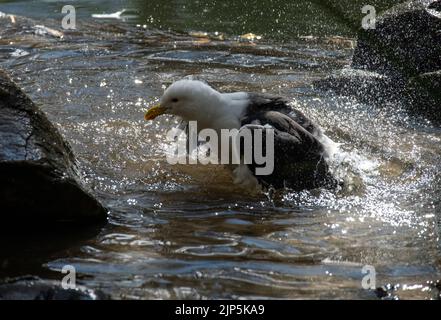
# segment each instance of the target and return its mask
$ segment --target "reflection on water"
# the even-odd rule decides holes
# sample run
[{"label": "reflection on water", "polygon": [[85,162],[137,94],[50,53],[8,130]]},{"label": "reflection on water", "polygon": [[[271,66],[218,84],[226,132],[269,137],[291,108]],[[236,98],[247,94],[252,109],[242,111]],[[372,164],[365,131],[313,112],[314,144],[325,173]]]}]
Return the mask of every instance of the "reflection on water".
[{"label": "reflection on water", "polygon": [[[440,278],[440,257],[438,228],[441,182],[439,171],[441,131],[420,120],[408,118],[398,105],[387,105],[380,110],[347,98],[334,97],[315,90],[309,83],[348,64],[352,51],[352,39],[335,37],[345,33],[337,20],[329,35],[318,33],[313,24],[296,33],[315,37],[294,37],[288,32],[284,35],[291,40],[282,44],[271,32],[252,25],[254,17],[240,27],[227,23],[227,13],[256,15],[258,4],[245,1],[223,13],[226,29],[218,30],[215,24],[197,25],[181,28],[184,22],[174,19],[177,7],[180,18],[186,11],[195,13],[195,8],[178,6],[182,1],[173,1],[161,8],[163,16],[154,12],[160,2],[150,1],[142,7],[133,3],[142,18],[150,10],[163,21],[168,19],[176,23],[172,31],[152,28],[155,23],[144,26],[117,20],[80,20],[76,32],[66,32],[62,40],[48,33],[35,32],[36,24],[59,30],[58,21],[39,17],[37,21],[16,18],[15,24],[1,17],[0,63],[48,115],[72,145],[80,163],[86,182],[111,211],[110,222],[98,235],[64,249],[56,248],[43,260],[35,258],[34,264],[44,264],[35,273],[59,277],[58,271],[66,264],[74,264],[84,285],[102,289],[117,298],[375,298],[375,294],[361,288],[363,265],[376,266],[377,285],[400,284],[398,292],[401,297],[430,298],[434,294],[428,282]],[[250,90],[282,94],[290,98],[295,106],[314,118],[331,137],[342,144],[335,173],[348,182],[348,187],[337,192],[317,190],[296,193],[281,191],[270,201],[263,195],[249,195],[233,187],[227,170],[216,166],[168,165],[163,154],[164,134],[177,121],[165,116],[152,123],[143,122],[143,113],[170,82],[190,74],[199,75],[225,91]],[[116,12],[124,8],[115,1],[107,7],[97,1],[97,9],[86,7],[91,13]],[[2,276],[13,270],[31,273],[18,258],[3,269]],[[238,36],[248,32],[266,35],[262,40],[245,41]],[[21,7],[22,2],[0,4],[0,11]],[[224,2],[214,2],[205,14],[209,17],[211,10],[221,11]],[[225,37],[216,36],[215,31],[225,32]],[[208,31],[206,36],[195,31]],[[322,3],[309,1],[310,6]]]},{"label": "reflection on water", "polygon": [[[367,2],[360,0],[298,0],[294,1],[280,0],[247,0],[237,1],[201,0],[197,1],[175,0],[168,1],[154,0],[145,1],[141,0],[77,0],[74,4],[78,18],[82,20],[88,19],[92,16],[98,19],[103,19],[107,21],[122,20],[164,30],[171,30],[181,32],[197,31],[225,33],[231,35],[241,35],[251,31],[256,34],[262,35],[266,38],[281,41],[290,41],[294,38],[301,36],[332,36],[336,35],[345,36],[354,36],[361,25],[361,20],[364,15],[361,9]],[[8,13],[23,15],[35,18],[62,18],[61,7],[67,4],[63,1],[44,0],[40,1],[12,0],[0,0],[1,10]],[[368,4],[375,7],[378,13],[404,0],[370,0]]]}]

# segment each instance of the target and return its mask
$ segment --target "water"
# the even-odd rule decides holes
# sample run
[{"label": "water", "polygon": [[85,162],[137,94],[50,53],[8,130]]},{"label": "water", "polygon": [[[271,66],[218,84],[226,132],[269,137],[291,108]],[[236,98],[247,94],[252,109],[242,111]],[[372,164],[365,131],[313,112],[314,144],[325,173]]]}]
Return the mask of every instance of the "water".
[{"label": "water", "polygon": [[[340,298],[375,299],[375,294],[361,287],[363,265],[375,266],[378,286],[396,284],[399,298],[434,298],[431,282],[441,278],[439,233],[441,178],[439,171],[441,161],[440,130],[424,120],[408,117],[399,104],[386,105],[381,109],[318,91],[310,83],[349,64],[355,38],[354,23],[358,18],[355,4],[339,17],[321,9],[327,1],[272,2],[269,8],[283,8],[278,29],[267,23],[256,23],[256,17],[269,11],[267,4],[241,0],[217,15],[224,2],[201,1],[193,6],[176,0],[167,5],[155,0],[143,5],[136,1],[77,1],[77,31],[65,31],[63,38],[51,29],[60,31],[62,1],[0,1],[0,11],[29,17],[0,18],[0,66],[6,69],[57,126],[76,152],[86,183],[110,210],[109,223],[102,229],[71,233],[60,230],[61,235],[34,235],[31,241],[21,233],[3,240],[0,277],[30,274],[61,280],[61,268],[67,264],[75,266],[80,284],[101,289],[117,299],[188,298]],[[317,121],[331,138],[342,144],[337,174],[349,183],[342,191],[313,190],[297,193],[280,191],[271,202],[263,195],[251,195],[232,186],[228,170],[214,166],[175,166],[165,163],[164,133],[178,122],[166,115],[155,122],[144,122],[142,113],[158,98],[169,83],[189,74],[200,75],[223,91],[263,91],[285,95],[300,109]],[[92,14],[114,13],[128,8],[121,19],[91,18]],[[239,37],[247,33],[263,36],[260,40],[248,41]],[[389,5],[377,0],[378,7]],[[308,11],[313,19],[304,19]]]}]

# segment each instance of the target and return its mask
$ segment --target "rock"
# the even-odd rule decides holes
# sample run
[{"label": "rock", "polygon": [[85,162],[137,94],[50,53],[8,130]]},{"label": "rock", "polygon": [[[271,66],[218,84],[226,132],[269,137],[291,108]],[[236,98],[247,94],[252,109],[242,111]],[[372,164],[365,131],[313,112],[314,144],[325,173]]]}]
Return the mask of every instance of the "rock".
[{"label": "rock", "polygon": [[62,222],[88,224],[106,220],[107,214],[105,209],[81,184],[74,156],[69,146],[63,139],[55,127],[50,123],[46,117],[6,74],[0,70],[0,209],[2,222],[1,226],[8,228],[13,224],[32,227],[36,224],[45,225]]},{"label": "rock", "polygon": [[401,99],[401,95],[405,82],[395,79],[394,80],[384,75],[375,72],[346,68],[333,73],[327,77],[314,82],[314,86],[319,89],[326,91],[331,91],[337,94],[347,96],[352,96],[365,103],[369,103],[373,105],[379,105],[383,103]]},{"label": "rock", "polygon": [[314,82],[314,86],[319,89],[326,91],[330,91],[339,95],[355,97],[358,101],[379,107],[383,106],[387,103],[392,103],[403,106],[407,110],[409,114],[422,116],[436,124],[441,124],[441,71],[427,73],[415,76],[407,80],[400,78],[393,78],[370,71],[356,70],[348,68],[340,70],[323,79],[318,80]]},{"label": "rock", "polygon": [[425,73],[411,78],[406,87],[406,92],[408,99],[407,108],[408,106],[409,111],[420,113],[430,120],[441,124],[441,70],[435,72]]},{"label": "rock", "polygon": [[61,285],[61,281],[49,280],[43,280],[37,277],[27,276],[23,277],[17,278],[7,280],[0,284],[0,300],[107,300],[111,297],[99,291],[88,289],[82,286],[77,286],[76,289],[63,289]]},{"label": "rock", "polygon": [[436,71],[441,69],[441,18],[440,1],[426,0],[414,0],[396,6],[384,12],[381,16],[377,17],[376,28],[367,30],[361,29],[358,35],[358,39],[352,62],[352,68],[367,70],[399,77],[409,78],[418,74]]},{"label": "rock", "polygon": [[377,17],[376,28],[367,30],[362,29],[359,33],[356,47],[352,61],[351,68],[344,69],[314,83],[317,88],[343,95],[355,97],[362,102],[377,106],[381,106],[387,103],[396,103],[405,107],[412,114],[421,115],[434,122],[441,123],[440,105],[441,101],[440,79],[441,61],[441,1],[427,0],[415,0],[403,3],[393,7]]}]

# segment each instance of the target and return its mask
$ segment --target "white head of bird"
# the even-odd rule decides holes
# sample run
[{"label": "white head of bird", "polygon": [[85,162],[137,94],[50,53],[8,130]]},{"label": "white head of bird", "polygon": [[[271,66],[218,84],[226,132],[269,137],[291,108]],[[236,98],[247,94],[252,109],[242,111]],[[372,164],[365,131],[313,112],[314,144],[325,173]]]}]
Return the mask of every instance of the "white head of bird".
[{"label": "white head of bird", "polygon": [[[226,94],[220,93],[202,81],[185,79],[177,81],[168,87],[161,98],[159,104],[149,109],[145,115],[145,120],[153,120],[158,116],[164,114],[176,115],[187,121],[197,121],[199,129],[209,128],[218,129],[223,129],[240,128],[240,123],[239,118],[242,111],[246,104],[246,93]],[[236,95],[235,99],[232,95]]]}]

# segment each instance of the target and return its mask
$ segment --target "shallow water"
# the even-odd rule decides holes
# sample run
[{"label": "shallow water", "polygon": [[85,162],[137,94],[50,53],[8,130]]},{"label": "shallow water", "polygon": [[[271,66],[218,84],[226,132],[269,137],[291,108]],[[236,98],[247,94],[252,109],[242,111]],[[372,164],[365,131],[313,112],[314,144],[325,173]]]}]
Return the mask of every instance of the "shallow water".
[{"label": "shallow water", "polygon": [[[374,299],[376,294],[362,288],[362,266],[373,265],[377,273],[377,285],[397,285],[397,295],[402,298],[433,298],[435,293],[429,283],[441,278],[439,233],[441,178],[441,131],[423,119],[410,118],[398,104],[385,105],[382,109],[318,91],[310,83],[349,64],[353,46],[353,27],[341,26],[329,16],[318,20],[321,25],[333,25],[325,31],[300,26],[292,32],[259,29],[250,22],[240,26],[212,22],[197,28],[204,16],[189,12],[186,21],[193,20],[193,25],[162,16],[161,23],[146,19],[146,11],[158,16],[170,9],[137,6],[135,2],[94,2],[94,6],[82,6],[76,31],[66,31],[62,39],[50,29],[61,31],[57,14],[58,2],[48,1],[44,11],[41,3],[21,1],[0,3],[0,11],[28,16],[33,19],[1,17],[0,66],[8,71],[57,126],[74,149],[87,184],[110,210],[109,223],[95,234],[76,235],[57,242],[48,235],[31,244],[19,236],[5,240],[2,247],[6,252],[0,273],[2,277],[31,273],[56,279],[62,279],[61,269],[65,264],[75,265],[80,283],[93,288],[99,288],[117,298],[341,298]],[[168,165],[163,151],[165,131],[178,123],[168,116],[147,124],[142,115],[172,81],[191,74],[201,76],[223,91],[264,91],[288,96],[295,106],[316,120],[331,138],[342,144],[336,174],[347,181],[348,188],[334,192],[319,190],[299,192],[280,191],[271,202],[263,195],[251,195],[232,186],[228,170],[216,166]],[[127,19],[93,19],[91,13],[112,13],[131,6],[138,9]],[[263,36],[261,40],[250,41],[239,37],[250,32]],[[181,4],[176,0],[176,12],[183,15]],[[24,10],[27,5],[34,6],[32,11]]]}]

